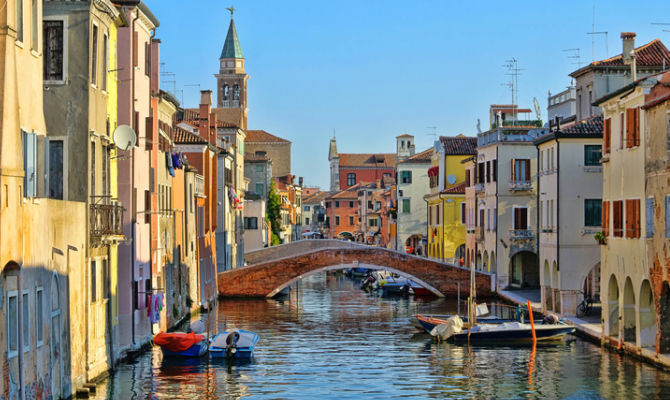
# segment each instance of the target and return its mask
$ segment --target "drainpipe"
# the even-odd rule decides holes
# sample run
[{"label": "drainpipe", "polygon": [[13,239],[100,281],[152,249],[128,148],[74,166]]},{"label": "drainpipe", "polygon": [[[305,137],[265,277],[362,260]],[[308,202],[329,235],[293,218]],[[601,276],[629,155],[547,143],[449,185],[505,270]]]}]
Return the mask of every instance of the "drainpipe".
[{"label": "drainpipe", "polygon": [[[442,227],[443,227],[442,238],[441,250],[442,256],[441,258],[443,262],[445,258],[444,250],[446,241],[445,235],[446,237],[446,231],[444,222],[445,220],[445,212],[446,214],[444,199],[438,192],[438,197],[442,206],[442,222],[443,220]],[[439,221],[438,219],[438,223],[439,225]]]},{"label": "drainpipe", "polygon": [[[17,277],[18,294],[17,298],[18,314],[19,327],[18,332],[19,332],[18,339],[18,353],[19,375],[19,386],[20,384],[19,392],[21,400],[25,400],[25,394],[24,390],[25,384],[24,364],[23,337],[23,317],[22,307],[23,298],[21,278],[23,267],[23,262],[19,267]],[[25,248],[25,242],[23,244]]]},{"label": "drainpipe", "polygon": [[[560,197],[560,142],[557,136],[556,140],[557,144],[557,179],[556,177],[557,182],[556,186],[557,190],[557,194],[556,196],[557,200],[556,211],[557,215],[556,232],[556,241],[557,255],[556,253],[557,261],[557,271],[560,271],[560,253],[561,255],[560,246]],[[538,267],[540,267],[539,260],[538,261]],[[559,296],[560,294],[560,284],[559,286]],[[561,308],[563,303],[561,300]]]},{"label": "drainpipe", "polygon": [[[536,216],[537,214],[536,223],[536,257],[537,261],[536,262],[541,276],[542,267],[540,261],[540,256],[539,252],[540,248],[540,221],[541,217],[540,212],[540,197],[542,192],[540,182],[540,166],[539,157],[537,157],[537,152],[539,152],[539,144],[535,144],[536,150],[536,177],[537,181],[536,202]],[[542,305],[542,309],[544,309],[544,299],[541,299],[543,304]],[[540,287],[542,287],[542,280],[540,280]],[[556,121],[558,124],[558,116]]]},{"label": "drainpipe", "polygon": [[[130,36],[130,50],[131,88],[131,113],[130,117],[134,122],[135,116],[135,67],[132,55],[135,50],[133,47],[134,45],[134,39],[135,25],[138,18],[139,20],[139,13],[136,7],[136,14],[132,21]],[[132,289],[132,284],[135,280],[135,261],[137,256],[136,251],[137,239],[137,235],[136,231],[137,227],[137,211],[135,208],[132,213],[131,228],[132,242],[131,277],[131,291]],[[135,156],[134,158],[135,149],[131,149],[131,168],[130,172],[131,176],[131,197],[133,189],[135,189],[134,179],[135,165]],[[133,306],[131,313],[131,336],[133,348],[136,343],[135,336],[135,309]],[[136,295],[138,303],[139,305],[139,282]],[[135,205],[137,203],[137,191],[135,191],[136,195]],[[135,127],[139,130],[139,126]],[[136,131],[136,136],[139,136]]]},{"label": "drainpipe", "polygon": [[[429,246],[428,240],[429,234],[429,229],[431,221],[429,219],[429,206],[428,202],[429,201],[424,198],[423,199],[426,204],[426,231],[427,245]],[[427,248],[423,250],[425,258],[429,258],[427,252],[428,254]],[[421,243],[422,237],[419,241],[419,245]],[[414,252],[417,249],[413,249]]]},{"label": "drainpipe", "polygon": [[[494,248],[496,249],[495,256],[498,257],[499,253],[498,242],[499,244],[498,235],[498,222],[497,218],[499,207],[499,177],[496,177],[496,203],[494,220],[495,222],[495,227],[494,236],[495,234]],[[500,146],[496,145],[496,175],[500,169],[499,160],[499,147]],[[498,272],[499,264],[496,259],[496,271],[493,272],[496,274],[496,281],[498,277]],[[497,287],[497,281],[496,283],[496,289]]]}]

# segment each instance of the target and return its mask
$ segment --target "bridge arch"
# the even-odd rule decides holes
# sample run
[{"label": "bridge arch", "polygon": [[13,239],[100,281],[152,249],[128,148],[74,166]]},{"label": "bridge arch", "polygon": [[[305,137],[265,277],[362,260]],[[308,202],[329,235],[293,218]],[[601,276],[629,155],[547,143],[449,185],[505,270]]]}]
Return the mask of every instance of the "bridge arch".
[{"label": "bridge arch", "polygon": [[[224,297],[271,297],[285,287],[298,280],[321,271],[347,268],[354,265],[374,269],[385,269],[407,277],[430,290],[438,296],[457,295],[459,280],[462,295],[466,295],[469,287],[470,275],[470,269],[456,265],[428,259],[381,247],[369,246],[337,240],[302,240],[296,242],[246,253],[245,258],[250,265],[240,268],[222,272],[217,276],[218,293]],[[486,297],[490,295],[493,281],[492,275],[478,270],[475,276],[478,297]]]}]

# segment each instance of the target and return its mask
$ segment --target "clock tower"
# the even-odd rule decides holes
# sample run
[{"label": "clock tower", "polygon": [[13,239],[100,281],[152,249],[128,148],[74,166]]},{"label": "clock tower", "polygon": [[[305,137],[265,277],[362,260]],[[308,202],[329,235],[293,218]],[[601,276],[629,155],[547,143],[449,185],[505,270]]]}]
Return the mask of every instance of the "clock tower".
[{"label": "clock tower", "polygon": [[237,34],[233,17],[234,8],[227,8],[231,13],[231,19],[224,45],[220,57],[220,66],[219,73],[214,76],[217,78],[217,114],[221,120],[235,124],[241,128],[246,130],[247,126],[247,82],[248,76],[245,72],[244,59]]}]

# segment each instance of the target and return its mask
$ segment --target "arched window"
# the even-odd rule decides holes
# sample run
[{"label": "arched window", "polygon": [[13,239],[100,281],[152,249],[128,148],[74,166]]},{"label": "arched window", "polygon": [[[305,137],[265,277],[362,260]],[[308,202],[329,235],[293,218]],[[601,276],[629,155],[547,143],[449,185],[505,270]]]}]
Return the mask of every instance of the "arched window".
[{"label": "arched window", "polygon": [[236,84],[234,85],[233,100],[239,100],[240,98],[240,89],[239,85]]},{"label": "arched window", "polygon": [[223,88],[223,100],[229,100],[229,87],[226,83]]}]

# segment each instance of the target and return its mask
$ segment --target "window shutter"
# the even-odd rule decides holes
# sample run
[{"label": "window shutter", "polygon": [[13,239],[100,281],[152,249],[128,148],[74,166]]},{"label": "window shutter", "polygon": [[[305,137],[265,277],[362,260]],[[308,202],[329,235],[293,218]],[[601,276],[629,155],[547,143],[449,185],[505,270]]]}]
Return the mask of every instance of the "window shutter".
[{"label": "window shutter", "polygon": [[513,158],[511,161],[511,180],[512,182],[516,182],[515,175],[515,171],[516,159]]},{"label": "window shutter", "polygon": [[524,174],[524,180],[526,181],[530,181],[530,160],[528,159],[526,160],[524,160],[525,169]]},{"label": "window shutter", "polygon": [[611,145],[610,146],[611,138],[611,119],[609,118],[604,120],[603,130],[604,132],[603,140],[604,148],[604,153],[610,153],[610,149]]},{"label": "window shutter", "polygon": [[645,212],[646,212],[645,216],[646,222],[646,237],[649,238],[653,237],[654,231],[654,199],[655,198],[651,197],[646,199],[646,208]]},{"label": "window shutter", "polygon": [[633,147],[634,143],[635,123],[635,109],[626,109],[626,129],[625,142],[626,140],[625,147],[628,148]]},{"label": "window shutter", "polygon": [[495,182],[497,178],[496,179],[497,173],[497,160],[493,160],[492,163],[492,181]]},{"label": "window shutter", "polygon": [[636,107],[634,110],[635,119],[634,130],[634,145],[639,147],[640,143],[640,107]]},{"label": "window shutter", "polygon": [[665,199],[665,238],[670,238],[670,196],[666,196]]},{"label": "window shutter", "polygon": [[641,203],[640,199],[636,199],[635,201],[634,199],[634,237],[636,238],[640,238],[641,236]]},{"label": "window shutter", "polygon": [[609,236],[609,202],[607,201],[603,201],[602,204],[602,212],[601,210],[602,216],[601,221],[602,231],[605,236]]}]

